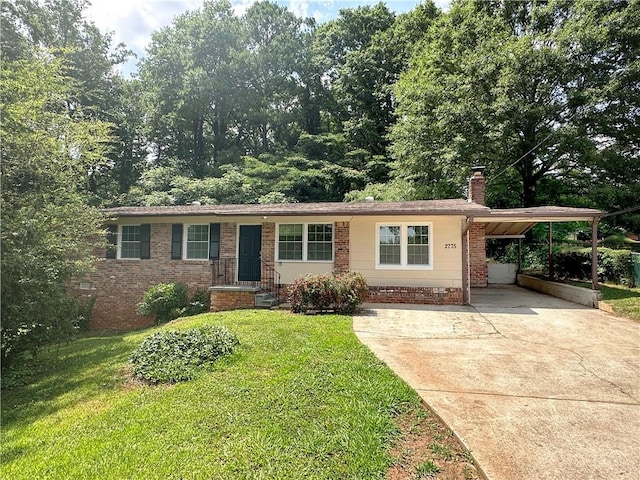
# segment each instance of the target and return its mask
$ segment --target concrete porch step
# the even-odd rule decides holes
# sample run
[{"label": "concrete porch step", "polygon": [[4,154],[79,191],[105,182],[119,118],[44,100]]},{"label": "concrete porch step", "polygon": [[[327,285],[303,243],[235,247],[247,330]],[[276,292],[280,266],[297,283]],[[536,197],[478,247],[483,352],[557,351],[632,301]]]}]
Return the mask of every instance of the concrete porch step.
[{"label": "concrete porch step", "polygon": [[256,293],[254,299],[255,297],[255,307],[263,307],[270,308],[278,305],[279,303],[278,299],[274,295],[270,293]]}]

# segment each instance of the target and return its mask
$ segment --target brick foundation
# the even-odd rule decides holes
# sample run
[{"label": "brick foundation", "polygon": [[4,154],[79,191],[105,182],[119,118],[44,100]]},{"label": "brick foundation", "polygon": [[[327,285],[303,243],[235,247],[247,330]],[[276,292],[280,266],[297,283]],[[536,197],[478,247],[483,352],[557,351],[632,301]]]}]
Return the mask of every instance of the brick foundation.
[{"label": "brick foundation", "polygon": [[241,309],[254,308],[255,304],[255,289],[214,288],[214,287],[209,289],[211,302],[210,311],[215,312]]},{"label": "brick foundation", "polygon": [[463,293],[461,288],[423,287],[372,286],[370,285],[368,296],[364,301],[374,303],[393,303],[447,305],[463,305]]}]

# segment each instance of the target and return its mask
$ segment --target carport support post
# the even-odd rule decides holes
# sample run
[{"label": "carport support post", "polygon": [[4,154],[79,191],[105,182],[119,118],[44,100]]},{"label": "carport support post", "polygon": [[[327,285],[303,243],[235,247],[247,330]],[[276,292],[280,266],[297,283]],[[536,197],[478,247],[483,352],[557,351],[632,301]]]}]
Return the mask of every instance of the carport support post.
[{"label": "carport support post", "polygon": [[518,268],[517,272],[518,274],[522,273],[522,240],[520,237],[518,240]]},{"label": "carport support post", "polygon": [[552,222],[549,222],[549,229],[548,252],[548,275],[550,279],[554,279],[553,253],[553,238],[552,240],[553,231]]},{"label": "carport support post", "polygon": [[594,290],[599,290],[598,275],[598,268],[597,243],[598,245],[597,233],[599,218],[594,216],[592,223],[592,236],[591,240],[592,246],[592,288]]}]

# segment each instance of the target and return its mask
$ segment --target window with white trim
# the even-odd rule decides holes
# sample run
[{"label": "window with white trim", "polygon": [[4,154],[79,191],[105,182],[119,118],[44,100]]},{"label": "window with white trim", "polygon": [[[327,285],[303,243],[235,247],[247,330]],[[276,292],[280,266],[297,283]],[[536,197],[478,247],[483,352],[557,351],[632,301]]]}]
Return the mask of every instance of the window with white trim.
[{"label": "window with white trim", "polygon": [[120,225],[120,231],[118,237],[118,259],[141,259],[141,225]]},{"label": "window with white trim", "polygon": [[333,224],[307,224],[307,260],[312,261],[333,261]]},{"label": "window with white trim", "polygon": [[376,268],[398,268],[421,269],[432,269],[432,256],[431,223],[411,223],[384,224],[376,223]]},{"label": "window with white trim", "polygon": [[201,225],[186,225],[185,245],[186,259],[209,259],[209,224],[203,224]]},{"label": "window with white trim", "polygon": [[305,224],[277,224],[277,257],[278,261],[333,261],[333,224],[329,223]]}]

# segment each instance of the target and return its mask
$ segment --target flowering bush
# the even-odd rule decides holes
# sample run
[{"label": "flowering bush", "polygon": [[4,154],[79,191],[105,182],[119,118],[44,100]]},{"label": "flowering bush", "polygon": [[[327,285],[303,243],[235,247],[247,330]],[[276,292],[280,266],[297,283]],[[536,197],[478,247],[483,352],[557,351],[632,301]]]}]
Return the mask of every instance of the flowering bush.
[{"label": "flowering bush", "polygon": [[298,280],[288,288],[288,295],[293,313],[325,312],[332,311],[343,314],[352,314],[361,303],[368,290],[366,281],[362,274],[355,272],[347,272],[349,273],[328,275],[324,274],[318,275],[308,275]]}]

